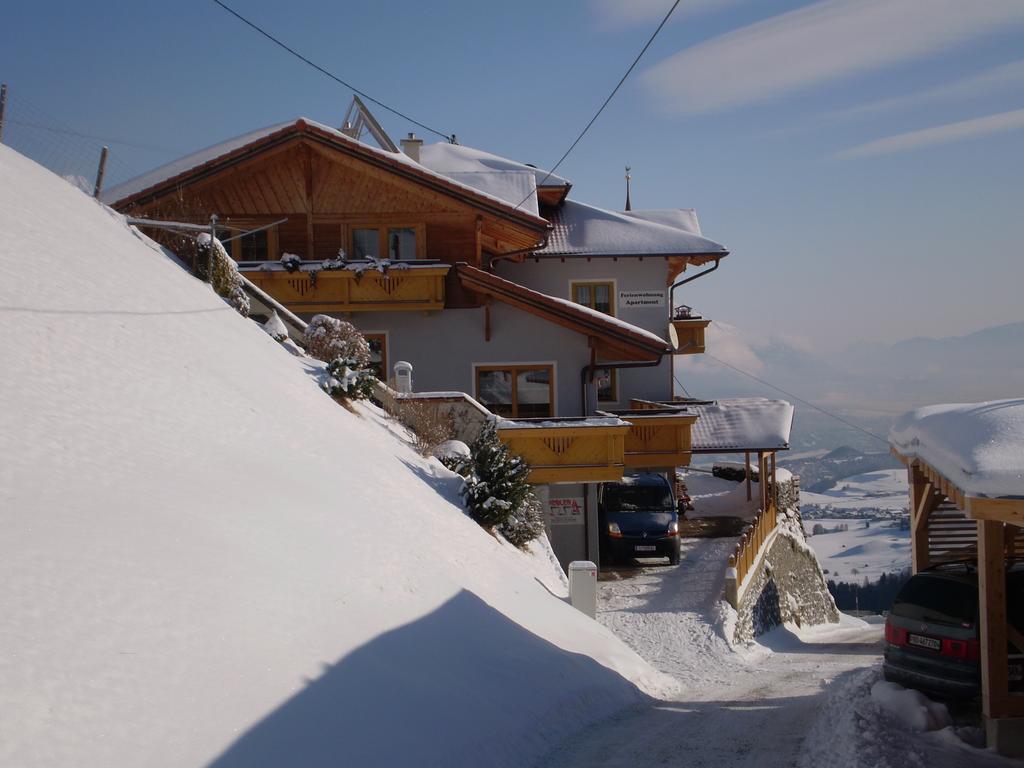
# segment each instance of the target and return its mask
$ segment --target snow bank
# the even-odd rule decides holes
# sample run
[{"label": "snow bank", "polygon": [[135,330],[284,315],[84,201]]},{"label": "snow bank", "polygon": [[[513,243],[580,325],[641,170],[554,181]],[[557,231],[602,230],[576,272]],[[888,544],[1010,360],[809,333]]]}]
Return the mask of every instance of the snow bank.
[{"label": "snow bank", "polygon": [[968,496],[991,497],[1024,496],[1024,398],[976,403],[934,405],[917,409],[901,416],[889,432],[889,441],[903,456],[919,458],[932,466],[965,492]]},{"label": "snow bank", "polygon": [[0,145],[0,307],[6,324],[0,347],[5,373],[0,384],[0,766],[338,765],[521,765],[577,727],[662,690],[665,680],[602,627],[568,606],[534,575],[551,566],[541,551],[531,559],[483,532],[456,505],[457,479],[437,463],[414,454],[375,408],[349,413],[320,391],[295,358],[106,209],[38,166]]},{"label": "snow bank", "polygon": [[881,708],[896,716],[911,729],[917,731],[933,731],[953,724],[946,705],[931,700],[921,692],[905,688],[900,685],[882,680],[875,683],[871,689],[871,698]]}]

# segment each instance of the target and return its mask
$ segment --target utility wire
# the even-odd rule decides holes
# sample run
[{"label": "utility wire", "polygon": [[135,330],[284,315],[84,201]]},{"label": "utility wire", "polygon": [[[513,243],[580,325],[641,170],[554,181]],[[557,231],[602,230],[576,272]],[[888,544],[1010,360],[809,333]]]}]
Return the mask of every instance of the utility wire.
[{"label": "utility wire", "polygon": [[520,201],[516,208],[522,206],[547,180],[576,147],[599,117],[632,72],[655,39],[675,11],[681,0],[676,0],[619,81],[597,111],[558,161],[535,186],[534,190]]},{"label": "utility wire", "polygon": [[766,386],[778,391],[791,398],[805,405],[842,423],[847,426],[883,443],[888,446],[888,440],[872,432],[802,398],[748,372],[705,352],[704,355],[722,365]]},{"label": "utility wire", "polygon": [[262,28],[243,16],[220,0],[213,0],[213,2],[245,24],[311,67],[365,99],[401,118],[431,133],[438,135],[451,143],[455,143],[452,135],[446,134],[414,119],[392,107],[376,99],[340,78],[331,72],[315,63]]},{"label": "utility wire", "polygon": [[95,140],[107,144],[118,145],[167,154],[177,154],[176,150],[144,144],[83,133],[70,129],[48,125],[38,122],[11,119],[10,122],[25,127],[73,136],[80,138]]}]

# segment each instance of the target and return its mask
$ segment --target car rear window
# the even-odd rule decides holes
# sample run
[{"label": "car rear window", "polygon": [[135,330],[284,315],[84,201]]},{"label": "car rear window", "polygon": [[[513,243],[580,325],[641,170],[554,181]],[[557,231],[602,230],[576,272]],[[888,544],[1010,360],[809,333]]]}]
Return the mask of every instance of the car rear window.
[{"label": "car rear window", "polygon": [[919,575],[911,578],[903,587],[892,604],[891,612],[895,615],[924,622],[940,623],[961,626],[973,626],[977,618],[978,596],[977,585],[952,579]]},{"label": "car rear window", "polygon": [[673,508],[671,493],[667,486],[657,485],[637,485],[633,486],[613,486],[605,488],[604,497],[605,510],[622,512],[656,510],[669,510]]}]

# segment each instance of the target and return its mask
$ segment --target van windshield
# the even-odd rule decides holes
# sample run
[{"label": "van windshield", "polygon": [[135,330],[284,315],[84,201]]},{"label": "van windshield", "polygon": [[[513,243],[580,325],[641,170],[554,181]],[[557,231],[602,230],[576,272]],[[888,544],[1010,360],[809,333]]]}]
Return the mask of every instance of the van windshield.
[{"label": "van windshield", "polygon": [[613,512],[649,511],[653,510],[664,511],[673,509],[671,493],[667,487],[658,485],[638,485],[634,486],[614,486],[606,487],[604,494],[604,503],[606,511]]}]

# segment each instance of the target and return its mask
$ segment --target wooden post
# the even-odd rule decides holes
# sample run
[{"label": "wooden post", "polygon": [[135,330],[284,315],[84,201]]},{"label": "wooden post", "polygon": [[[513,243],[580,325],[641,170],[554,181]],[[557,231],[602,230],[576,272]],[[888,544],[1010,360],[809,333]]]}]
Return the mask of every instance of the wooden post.
[{"label": "wooden post", "polygon": [[2,143],[3,132],[7,98],[7,84],[5,83],[0,84],[0,143]]},{"label": "wooden post", "polygon": [[105,167],[109,150],[107,146],[102,146],[94,190],[94,198],[98,199],[101,193],[103,181],[105,173]]},{"label": "wooden post", "polygon": [[911,540],[912,572],[916,573],[930,566],[930,557],[928,533],[928,520],[938,501],[934,486],[924,475],[918,467],[912,465],[908,470],[911,510]]},{"label": "wooden post", "polygon": [[758,457],[759,484],[760,496],[760,507],[762,511],[766,508],[766,479],[764,453],[759,451],[757,455]]},{"label": "wooden post", "polygon": [[978,520],[978,558],[981,647],[982,693],[983,712],[987,718],[1007,717],[1008,681],[1007,634],[1007,622],[1005,576],[1004,523],[1000,521]]},{"label": "wooden post", "polygon": [[746,479],[745,483],[746,487],[746,497],[748,502],[752,500],[751,473],[750,451],[745,451],[745,461]]},{"label": "wooden post", "polygon": [[773,508],[777,506],[776,474],[776,452],[772,451],[770,454],[770,465],[771,487],[771,494],[770,501]]},{"label": "wooden post", "polygon": [[210,239],[207,257],[207,278],[211,285],[213,281],[214,261],[215,256],[214,247],[214,241],[216,237],[216,226],[218,219],[217,214],[212,214],[210,218]]}]

